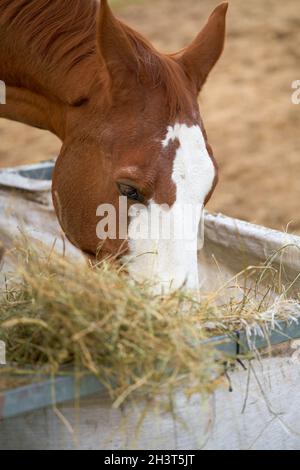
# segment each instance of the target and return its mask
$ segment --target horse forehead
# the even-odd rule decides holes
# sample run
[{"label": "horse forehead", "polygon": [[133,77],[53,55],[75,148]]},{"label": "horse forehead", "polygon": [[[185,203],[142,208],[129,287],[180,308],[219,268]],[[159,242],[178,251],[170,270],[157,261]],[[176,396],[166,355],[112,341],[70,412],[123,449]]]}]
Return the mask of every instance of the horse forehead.
[{"label": "horse forehead", "polygon": [[176,202],[188,202],[203,203],[205,198],[212,187],[215,175],[215,168],[212,160],[208,152],[202,128],[199,124],[192,125],[176,123],[174,126],[168,126],[165,137],[162,142],[162,146],[167,152],[173,146],[173,158],[171,178],[176,187]]}]

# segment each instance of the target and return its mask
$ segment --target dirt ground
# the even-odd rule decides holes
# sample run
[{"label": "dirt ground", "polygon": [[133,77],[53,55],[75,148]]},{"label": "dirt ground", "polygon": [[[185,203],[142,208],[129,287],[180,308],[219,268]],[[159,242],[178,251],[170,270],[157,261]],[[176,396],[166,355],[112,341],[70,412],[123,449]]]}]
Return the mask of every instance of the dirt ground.
[{"label": "dirt ground", "polygon": [[[294,80],[300,80],[300,0],[230,0],[227,45],[222,59],[212,74],[200,98],[201,110],[211,143],[220,166],[220,183],[209,206],[210,210],[284,230],[289,224],[289,231],[300,231],[300,105],[293,105],[291,99],[292,92],[291,85]],[[195,35],[218,0],[169,0],[133,1],[117,0],[118,15],[148,37],[163,51],[172,52],[186,45]],[[0,120],[0,162],[6,166],[16,165],[51,158],[59,154],[60,142],[52,135],[18,124]]]}]

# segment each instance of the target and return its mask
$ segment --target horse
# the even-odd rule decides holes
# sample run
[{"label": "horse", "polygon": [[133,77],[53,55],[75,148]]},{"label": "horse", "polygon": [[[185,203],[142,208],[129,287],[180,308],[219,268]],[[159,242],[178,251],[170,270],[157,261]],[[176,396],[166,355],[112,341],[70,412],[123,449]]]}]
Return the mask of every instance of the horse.
[{"label": "horse", "polygon": [[[6,104],[0,105],[0,116],[52,132],[62,140],[62,147],[55,164],[52,185],[53,204],[61,227],[67,238],[84,253],[100,261],[107,258],[124,261],[131,276],[138,281],[151,280],[163,287],[164,291],[185,286],[190,289],[198,289],[197,232],[187,239],[174,236],[174,232],[164,240],[160,235],[152,238],[132,236],[134,226],[145,224],[146,216],[155,208],[160,216],[173,217],[180,226],[184,225],[183,217],[178,216],[178,208],[190,205],[197,208],[193,215],[193,222],[197,228],[201,218],[201,209],[210,199],[218,180],[218,168],[200,115],[198,96],[210,72],[220,57],[224,47],[228,3],[222,3],[213,11],[204,27],[191,44],[175,54],[161,54],[146,39],[115,16],[106,0],[11,0],[0,0],[0,78],[6,85]],[[105,240],[100,240],[98,235],[99,209],[103,204],[115,209],[117,228],[124,232],[126,236],[107,236]],[[120,197],[127,201],[127,214],[122,217],[120,213]]]}]

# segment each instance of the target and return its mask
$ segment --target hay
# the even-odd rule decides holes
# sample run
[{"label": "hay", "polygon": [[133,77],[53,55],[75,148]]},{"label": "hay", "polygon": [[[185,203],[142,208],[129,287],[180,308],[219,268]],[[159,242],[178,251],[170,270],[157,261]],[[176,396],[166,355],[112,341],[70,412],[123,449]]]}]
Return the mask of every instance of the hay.
[{"label": "hay", "polygon": [[[22,239],[12,251],[11,256],[18,260],[18,270],[8,281],[0,300],[0,339],[6,342],[9,362],[17,366],[17,373],[31,365],[36,373],[60,374],[66,367],[79,377],[88,373],[94,374],[106,388],[117,406],[136,393],[153,396],[165,392],[169,394],[179,387],[188,394],[210,392],[219,385],[224,366],[224,356],[205,341],[208,337],[244,329],[264,334],[280,320],[294,321],[296,301],[289,300],[283,292],[278,292],[278,272],[268,265],[249,269],[216,292],[207,294],[198,302],[181,289],[165,297],[153,296],[148,285],[138,285],[129,280],[121,268],[105,261],[96,266],[71,261],[38,243],[33,245]],[[224,302],[224,291],[228,299]]]},{"label": "hay", "polygon": [[78,374],[91,373],[97,376],[119,405],[134,392],[140,391],[150,395],[182,386],[187,393],[194,391],[209,392],[215,386],[221,371],[220,356],[213,348],[200,344],[205,337],[198,321],[198,304],[179,291],[163,299],[151,295],[148,286],[139,286],[129,281],[125,273],[105,261],[94,268],[83,263],[75,263],[40,245],[32,246],[22,242],[12,253],[18,260],[18,270],[14,278],[10,279],[0,302],[0,339],[6,342],[9,363],[17,364],[19,369],[32,364],[37,372],[59,374],[63,367],[69,366]]}]

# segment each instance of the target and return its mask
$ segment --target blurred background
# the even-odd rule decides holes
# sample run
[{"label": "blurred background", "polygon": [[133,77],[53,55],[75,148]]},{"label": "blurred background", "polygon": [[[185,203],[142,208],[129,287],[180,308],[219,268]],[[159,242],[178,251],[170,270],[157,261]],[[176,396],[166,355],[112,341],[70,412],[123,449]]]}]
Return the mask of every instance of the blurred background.
[{"label": "blurred background", "polygon": [[[300,105],[291,104],[292,82],[300,78],[300,0],[229,0],[228,29],[226,46],[223,57],[212,73],[199,99],[202,116],[220,168],[220,183],[207,209],[283,230],[300,233]],[[175,52],[189,43],[198,32],[214,7],[218,4],[218,0],[111,0],[111,4],[119,17],[148,37],[162,52]],[[52,134],[0,119],[0,165],[11,166],[53,158],[59,153],[60,143]]]}]

